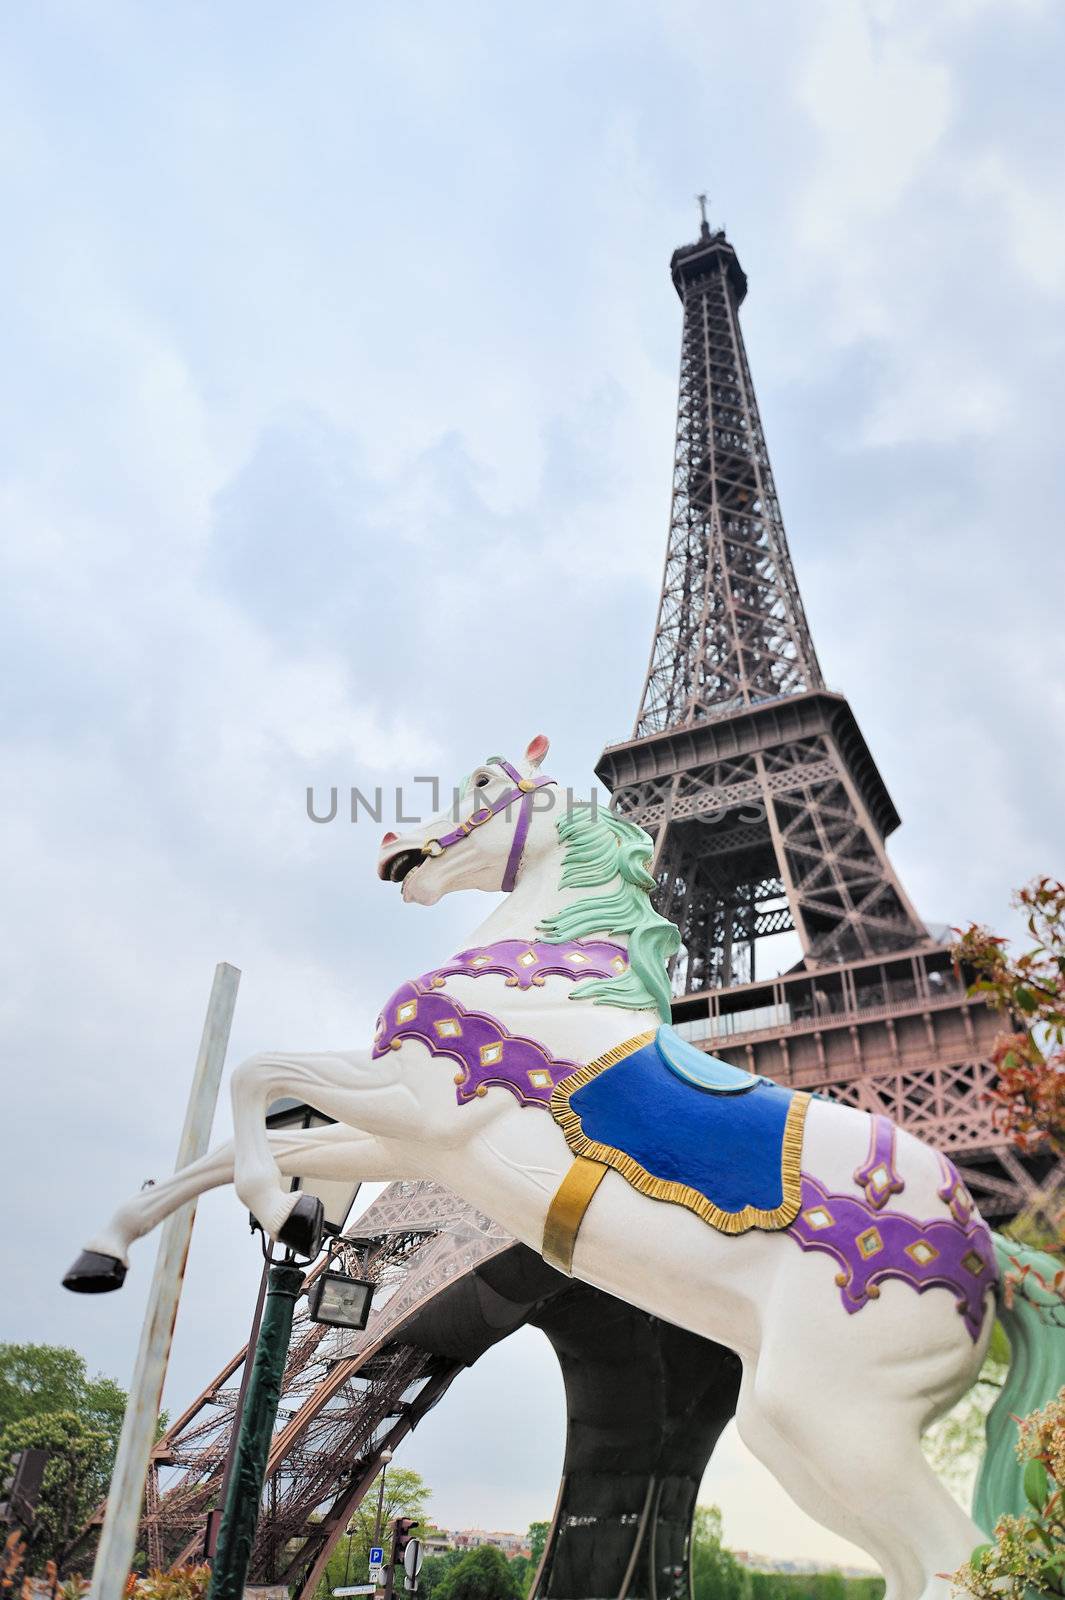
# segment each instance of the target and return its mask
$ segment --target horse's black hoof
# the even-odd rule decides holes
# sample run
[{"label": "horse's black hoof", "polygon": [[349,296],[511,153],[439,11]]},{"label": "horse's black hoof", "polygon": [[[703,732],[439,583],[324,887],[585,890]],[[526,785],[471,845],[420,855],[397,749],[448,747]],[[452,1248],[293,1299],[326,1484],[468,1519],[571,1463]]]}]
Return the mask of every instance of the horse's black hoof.
[{"label": "horse's black hoof", "polygon": [[76,1293],[87,1294],[107,1293],[121,1288],[127,1275],[127,1267],[117,1258],[103,1253],[87,1250],[82,1252],[62,1280],[65,1288]]},{"label": "horse's black hoof", "polygon": [[307,1259],[312,1259],[317,1256],[321,1248],[324,1224],[324,1208],[320,1199],[308,1192],[300,1192],[293,1208],[277,1235],[278,1242]]}]

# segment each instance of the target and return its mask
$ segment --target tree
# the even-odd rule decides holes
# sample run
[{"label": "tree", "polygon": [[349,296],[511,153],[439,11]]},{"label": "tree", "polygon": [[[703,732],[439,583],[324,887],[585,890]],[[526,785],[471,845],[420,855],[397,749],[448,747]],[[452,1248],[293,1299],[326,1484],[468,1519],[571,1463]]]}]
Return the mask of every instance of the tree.
[{"label": "tree", "polygon": [[99,1374],[89,1379],[84,1358],[72,1348],[42,1344],[0,1343],[0,1431],[21,1419],[73,1412],[91,1429],[102,1434],[107,1444],[99,1466],[105,1483],[109,1478],[127,1401],[126,1393],[111,1379]]},{"label": "tree", "polygon": [[434,1600],[521,1600],[521,1594],[510,1566],[502,1551],[495,1546],[484,1545],[468,1552],[446,1573],[435,1589]]},{"label": "tree", "polygon": [[977,1547],[968,1566],[954,1575],[956,1589],[964,1589],[981,1600],[998,1600],[1010,1596],[1065,1596],[1065,1389],[1056,1400],[1021,1421],[1018,1453],[1025,1462],[1024,1491],[1030,1507],[1025,1517],[1002,1516],[996,1525],[994,1541]]},{"label": "tree", "polygon": [[63,1551],[107,1492],[127,1401],[126,1393],[111,1379],[99,1374],[90,1379],[84,1358],[73,1348],[43,1344],[0,1343],[0,1474],[6,1474],[11,1456],[18,1450],[38,1445],[53,1452],[43,1481],[39,1523],[26,1555],[30,1570],[47,1557],[62,1561]]},{"label": "tree", "polygon": [[529,1524],[527,1535],[531,1553],[531,1560],[534,1568],[538,1567],[542,1558],[550,1525],[547,1521],[534,1521]]},{"label": "tree", "polygon": [[1000,1078],[991,1093],[996,1124],[1025,1151],[1044,1148],[1059,1156],[1065,1155],[1065,884],[1042,876],[1015,894],[1013,904],[1024,912],[1032,947],[1015,957],[1008,953],[1006,940],[975,924],[962,933],[953,950],[958,964],[975,975],[969,993],[979,994],[1013,1024],[996,1042],[992,1059]]},{"label": "tree", "polygon": [[[1010,1020],[1013,1030],[996,1040],[992,1060],[1000,1075],[991,1096],[996,1124],[1023,1151],[1041,1150],[1065,1156],[1065,884],[1042,876],[1018,892],[1013,903],[1024,912],[1032,947],[1013,957],[1005,939],[973,924],[955,944],[956,962],[975,976],[969,988]],[[1039,1593],[1065,1595],[1065,1388],[1044,1410],[1019,1421],[1018,1453],[1026,1460],[1024,1486],[1030,1509],[1024,1517],[1002,1516],[995,1527],[993,1541],[975,1550],[970,1565],[953,1574],[955,1587],[985,1597]],[[1030,1239],[1045,1249],[1062,1249],[1060,1209],[1054,1237]],[[1046,1286],[1065,1295],[1065,1270],[1058,1270]],[[1006,1296],[1020,1287],[1021,1274],[1006,1276]],[[1036,1217],[1020,1218],[1025,1233],[1040,1229]]]},{"label": "tree", "polygon": [[78,1411],[83,1395],[86,1373],[85,1360],[73,1349],[50,1345],[2,1343],[0,1347],[0,1430],[25,1417],[60,1411]]},{"label": "tree", "polygon": [[750,1572],[752,1600],[883,1600],[885,1585],[883,1578],[877,1575],[844,1577],[837,1569],[819,1572],[807,1573]]},{"label": "tree", "polygon": [[750,1574],[724,1546],[721,1513],[717,1506],[697,1506],[693,1518],[690,1554],[694,1600],[751,1600],[752,1590]]},{"label": "tree", "polygon": [[69,1410],[47,1414],[25,1416],[8,1424],[0,1434],[0,1475],[7,1474],[13,1454],[26,1448],[42,1448],[49,1452],[33,1533],[28,1540],[26,1559],[27,1568],[50,1557],[61,1563],[63,1554],[106,1490],[109,1442],[105,1434]]},{"label": "tree", "polygon": [[536,1571],[536,1567],[529,1557],[519,1554],[509,1557],[509,1564],[519,1595],[524,1596],[528,1594],[531,1583]]},{"label": "tree", "polygon": [[455,1550],[447,1550],[438,1554],[425,1557],[418,1578],[418,1594],[421,1600],[435,1599],[435,1591],[445,1575],[462,1557],[462,1552]]},{"label": "tree", "polygon": [[[333,1587],[366,1581],[370,1550],[377,1530],[377,1510],[380,1481],[378,1477],[367,1492],[348,1525],[328,1563],[318,1593],[327,1596]],[[397,1516],[411,1517],[424,1525],[417,1533],[424,1532],[431,1491],[417,1471],[407,1468],[389,1466],[386,1471],[381,1526],[381,1543],[386,1546],[386,1560],[391,1536],[391,1524]]]}]

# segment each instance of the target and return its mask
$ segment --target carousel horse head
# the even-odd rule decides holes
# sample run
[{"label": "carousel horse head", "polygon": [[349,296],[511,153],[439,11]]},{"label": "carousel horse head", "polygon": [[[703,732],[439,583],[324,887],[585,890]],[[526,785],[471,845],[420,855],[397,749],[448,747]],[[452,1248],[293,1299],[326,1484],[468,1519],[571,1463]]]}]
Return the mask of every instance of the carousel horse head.
[{"label": "carousel horse head", "polygon": [[651,870],[654,842],[636,823],[594,803],[559,806],[552,791],[556,781],[538,772],[548,749],[548,739],[540,734],[529,743],[520,767],[492,756],[465,779],[459,790],[459,813],[470,807],[462,822],[445,813],[404,836],[385,834],[377,860],[380,879],[401,883],[404,900],[430,906],[451,890],[472,888],[509,892],[534,863],[555,860],[558,872],[539,879],[546,903],[524,906],[531,915],[528,933],[549,945],[591,938],[626,938],[624,971],[589,977],[573,986],[570,997],[628,1009],[657,1011],[664,1022],[670,1015],[669,965],[681,942],[677,927],[656,911],[650,898],[657,885]]},{"label": "carousel horse head", "polygon": [[458,811],[464,817],[445,812],[402,837],[386,832],[379,851],[378,874],[383,880],[401,883],[403,899],[429,906],[455,889],[513,890],[521,866],[558,842],[550,812],[554,809],[554,800],[539,793],[555,786],[555,780],[538,773],[550,745],[542,733],[531,740],[519,766],[499,756],[490,757],[465,778],[458,791]]}]

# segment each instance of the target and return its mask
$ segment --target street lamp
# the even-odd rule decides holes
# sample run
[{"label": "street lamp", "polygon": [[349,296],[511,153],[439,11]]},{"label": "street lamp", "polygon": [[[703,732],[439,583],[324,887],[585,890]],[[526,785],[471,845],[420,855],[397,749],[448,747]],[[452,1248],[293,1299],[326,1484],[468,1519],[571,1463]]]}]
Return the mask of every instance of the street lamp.
[{"label": "street lamp", "polygon": [[383,1502],[387,1469],[393,1458],[393,1452],[387,1447],[381,1451],[380,1458],[381,1467],[379,1491],[374,1538],[374,1547],[380,1547],[382,1527]]},{"label": "street lamp", "polygon": [[[301,1190],[318,1198],[322,1203],[324,1214],[324,1232],[334,1237],[342,1233],[361,1185],[359,1180],[337,1180],[314,1177],[305,1179],[295,1178],[291,1181],[290,1190]],[[294,1098],[284,1098],[274,1102],[269,1108],[265,1119],[268,1131],[284,1131],[323,1128],[334,1123],[334,1119]]]},{"label": "street lamp", "polygon": [[[290,1249],[278,1263],[264,1235],[264,1268],[219,1497],[222,1505],[209,1515],[205,1552],[214,1557],[209,1600],[240,1600],[258,1513],[291,1333],[294,1308],[305,1282],[304,1272],[296,1266]],[[326,1314],[317,1319],[346,1327],[364,1327],[373,1286],[328,1270],[328,1261],[315,1286],[315,1306],[324,1301]],[[342,1233],[360,1187],[360,1182],[295,1178],[289,1187],[310,1193],[321,1205],[322,1230],[334,1239]],[[270,1132],[328,1127],[335,1120],[296,1099],[283,1099],[270,1106],[265,1121]],[[308,1254],[318,1255],[320,1237],[308,1246]],[[350,1320],[362,1314],[362,1322]]]},{"label": "street lamp", "polygon": [[[308,1314],[315,1323],[351,1331],[362,1331],[367,1325],[374,1289],[373,1283],[334,1269],[330,1259],[315,1278],[306,1298]],[[293,1178],[290,1187],[315,1196],[323,1205],[323,1232],[334,1239],[342,1234],[360,1187],[359,1181],[317,1178]],[[336,1120],[295,1099],[284,1099],[273,1103],[267,1113],[266,1124],[269,1131],[317,1128],[329,1126]]]},{"label": "street lamp", "polygon": [[358,1279],[340,1271],[324,1270],[317,1276],[308,1293],[307,1308],[310,1319],[317,1323],[350,1331],[362,1331],[367,1325],[375,1285],[367,1280]]}]

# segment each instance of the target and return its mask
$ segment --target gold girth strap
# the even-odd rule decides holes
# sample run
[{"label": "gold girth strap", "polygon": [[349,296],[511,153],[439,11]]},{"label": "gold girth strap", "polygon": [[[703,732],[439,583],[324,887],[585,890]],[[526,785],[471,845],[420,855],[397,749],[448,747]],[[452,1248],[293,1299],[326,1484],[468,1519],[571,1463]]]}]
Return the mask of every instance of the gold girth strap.
[{"label": "gold girth strap", "polygon": [[542,1253],[547,1263],[567,1275],[572,1275],[573,1254],[578,1233],[588,1206],[608,1168],[604,1163],[578,1155],[562,1180],[550,1204],[544,1226]]}]

